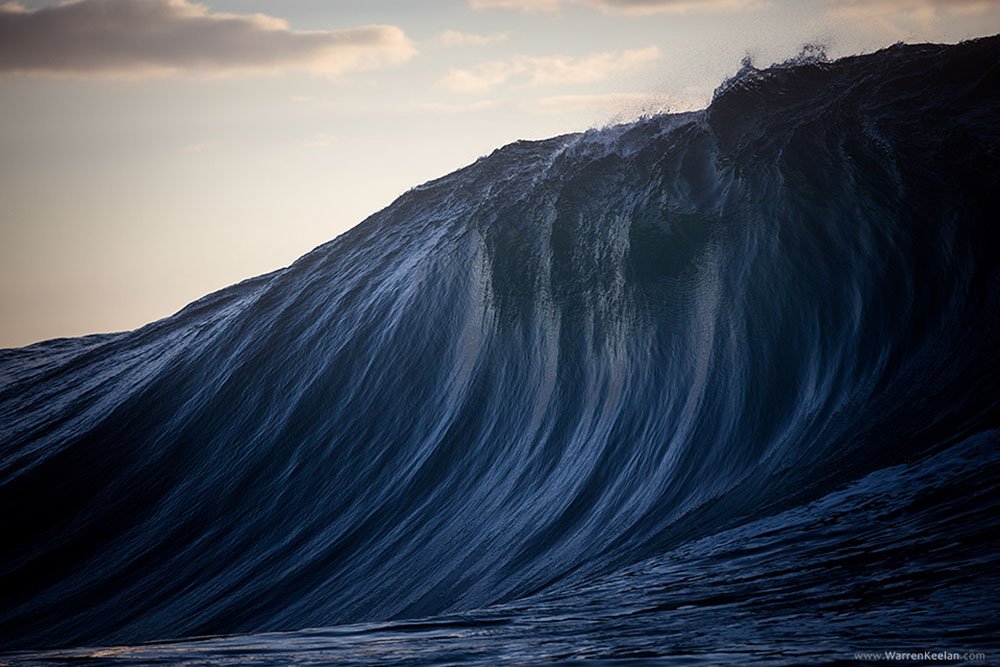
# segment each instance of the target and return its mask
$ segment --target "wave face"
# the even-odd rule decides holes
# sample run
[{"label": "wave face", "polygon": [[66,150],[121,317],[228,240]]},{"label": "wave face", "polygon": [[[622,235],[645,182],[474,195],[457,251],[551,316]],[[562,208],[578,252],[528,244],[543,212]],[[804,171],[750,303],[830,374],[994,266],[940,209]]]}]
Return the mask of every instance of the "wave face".
[{"label": "wave face", "polygon": [[[997,649],[1000,559],[1000,37],[949,46],[896,46],[873,55],[745,69],[719,89],[709,109],[505,147],[458,172],[413,189],[354,229],[281,270],[207,296],[176,315],[133,332],[54,341],[0,353],[0,505],[5,513],[0,581],[0,645],[7,650],[122,644],[205,635],[294,632],[121,649],[119,659],[212,659],[392,661],[678,657],[713,662],[834,658],[859,649]],[[50,659],[110,656],[69,651]]]}]

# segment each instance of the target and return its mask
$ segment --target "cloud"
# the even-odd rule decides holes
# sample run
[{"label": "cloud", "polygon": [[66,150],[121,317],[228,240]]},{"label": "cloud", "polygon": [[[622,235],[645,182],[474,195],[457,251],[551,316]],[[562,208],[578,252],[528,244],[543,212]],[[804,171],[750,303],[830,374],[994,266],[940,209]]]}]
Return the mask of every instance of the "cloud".
[{"label": "cloud", "polygon": [[477,10],[498,9],[511,9],[528,13],[535,13],[552,12],[558,10],[563,0],[470,0],[469,4],[472,8]]},{"label": "cloud", "polygon": [[31,11],[14,2],[0,6],[0,72],[141,77],[185,73],[212,75],[300,70],[328,75],[404,62],[415,54],[414,47],[402,30],[395,26],[371,25],[341,30],[292,30],[285,20],[261,14],[217,13],[187,0],[76,0]]},{"label": "cloud", "polygon": [[1000,0],[833,0],[831,4],[831,14],[846,16],[869,16],[893,14],[906,14],[915,15],[944,13],[953,14],[980,14],[992,10],[1000,10]]},{"label": "cloud", "polygon": [[449,104],[428,102],[420,104],[417,108],[422,111],[446,114],[458,114],[482,111],[496,108],[497,104],[496,100],[482,100],[466,104]]},{"label": "cloud", "polygon": [[681,99],[669,95],[654,93],[610,93],[608,94],[581,94],[549,96],[535,101],[534,108],[540,111],[562,113],[592,110],[609,113],[616,112],[630,117],[665,112],[680,112],[705,108],[708,102],[707,95],[694,95]]},{"label": "cloud", "polygon": [[974,15],[1000,11],[1000,0],[829,0],[827,13],[828,18],[850,24],[854,27],[861,26],[868,29],[874,29],[895,39],[907,39],[918,31],[928,31],[941,16]]},{"label": "cloud", "polygon": [[660,57],[660,51],[656,46],[644,48],[592,54],[580,57],[558,56],[535,57],[517,56],[512,59],[485,63],[466,69],[453,69],[439,82],[439,86],[456,92],[471,93],[484,92],[496,86],[512,81],[518,81],[531,85],[578,84],[604,80],[613,75],[635,69]]},{"label": "cloud", "polygon": [[553,12],[570,5],[586,6],[606,12],[614,12],[635,15],[712,13],[741,11],[760,8],[771,4],[765,0],[470,0],[470,6],[474,9],[511,9],[529,13]]},{"label": "cloud", "polygon": [[609,12],[618,12],[637,15],[660,14],[686,14],[732,12],[743,11],[761,8],[770,4],[761,0],[583,0],[584,4]]},{"label": "cloud", "polygon": [[507,33],[497,33],[485,35],[481,34],[468,33],[452,30],[446,30],[435,37],[432,41],[434,45],[445,47],[482,46],[502,42],[508,39]]},{"label": "cloud", "polygon": [[327,133],[316,133],[308,140],[303,143],[303,147],[314,149],[325,149],[334,146],[340,142],[340,137]]}]

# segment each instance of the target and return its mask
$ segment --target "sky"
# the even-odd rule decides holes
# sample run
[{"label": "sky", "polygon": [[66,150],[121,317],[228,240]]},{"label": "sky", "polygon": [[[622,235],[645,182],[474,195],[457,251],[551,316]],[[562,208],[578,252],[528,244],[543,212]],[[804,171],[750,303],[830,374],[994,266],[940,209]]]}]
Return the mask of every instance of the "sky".
[{"label": "sky", "polygon": [[0,347],[13,347],[51,338],[131,329],[171,314],[206,293],[283,266],[355,225],[415,185],[448,173],[513,140],[541,138],[632,119],[642,114],[702,108],[747,54],[759,67],[793,57],[809,44],[822,46],[830,57],[873,51],[896,42],[951,42],[1000,32],[1000,0],[205,0],[24,0],[0,4]]}]

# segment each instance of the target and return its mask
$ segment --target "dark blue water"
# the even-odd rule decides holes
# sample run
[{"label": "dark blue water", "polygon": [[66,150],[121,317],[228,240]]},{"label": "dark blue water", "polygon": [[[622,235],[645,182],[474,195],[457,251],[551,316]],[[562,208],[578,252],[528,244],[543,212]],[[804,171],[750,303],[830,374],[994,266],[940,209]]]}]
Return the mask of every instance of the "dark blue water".
[{"label": "dark blue water", "polygon": [[397,664],[657,661],[680,664],[786,664],[867,661],[859,651],[947,651],[1000,659],[1000,37],[949,46],[903,46],[834,62],[803,59],[761,71],[748,66],[719,89],[709,109],[506,147],[453,174],[416,188],[354,229],[284,269],[209,295],[174,316],[132,332],[52,341],[0,353],[0,650],[0,661],[222,664]]}]

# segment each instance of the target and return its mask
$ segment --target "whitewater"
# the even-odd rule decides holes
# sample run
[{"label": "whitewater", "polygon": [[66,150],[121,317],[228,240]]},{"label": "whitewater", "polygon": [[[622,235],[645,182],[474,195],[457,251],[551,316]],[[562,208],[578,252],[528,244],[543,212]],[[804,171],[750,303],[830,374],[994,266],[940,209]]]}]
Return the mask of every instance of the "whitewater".
[{"label": "whitewater", "polygon": [[503,147],[457,172],[414,188],[385,209],[286,268],[205,296],[173,316],[130,332],[61,339],[0,351],[0,664],[530,664],[547,663],[780,664],[868,662],[874,654],[949,652],[979,663],[1000,659],[1000,56],[1000,36],[952,45],[903,45],[831,62],[814,57],[756,70],[750,63],[718,90],[707,109]]}]

